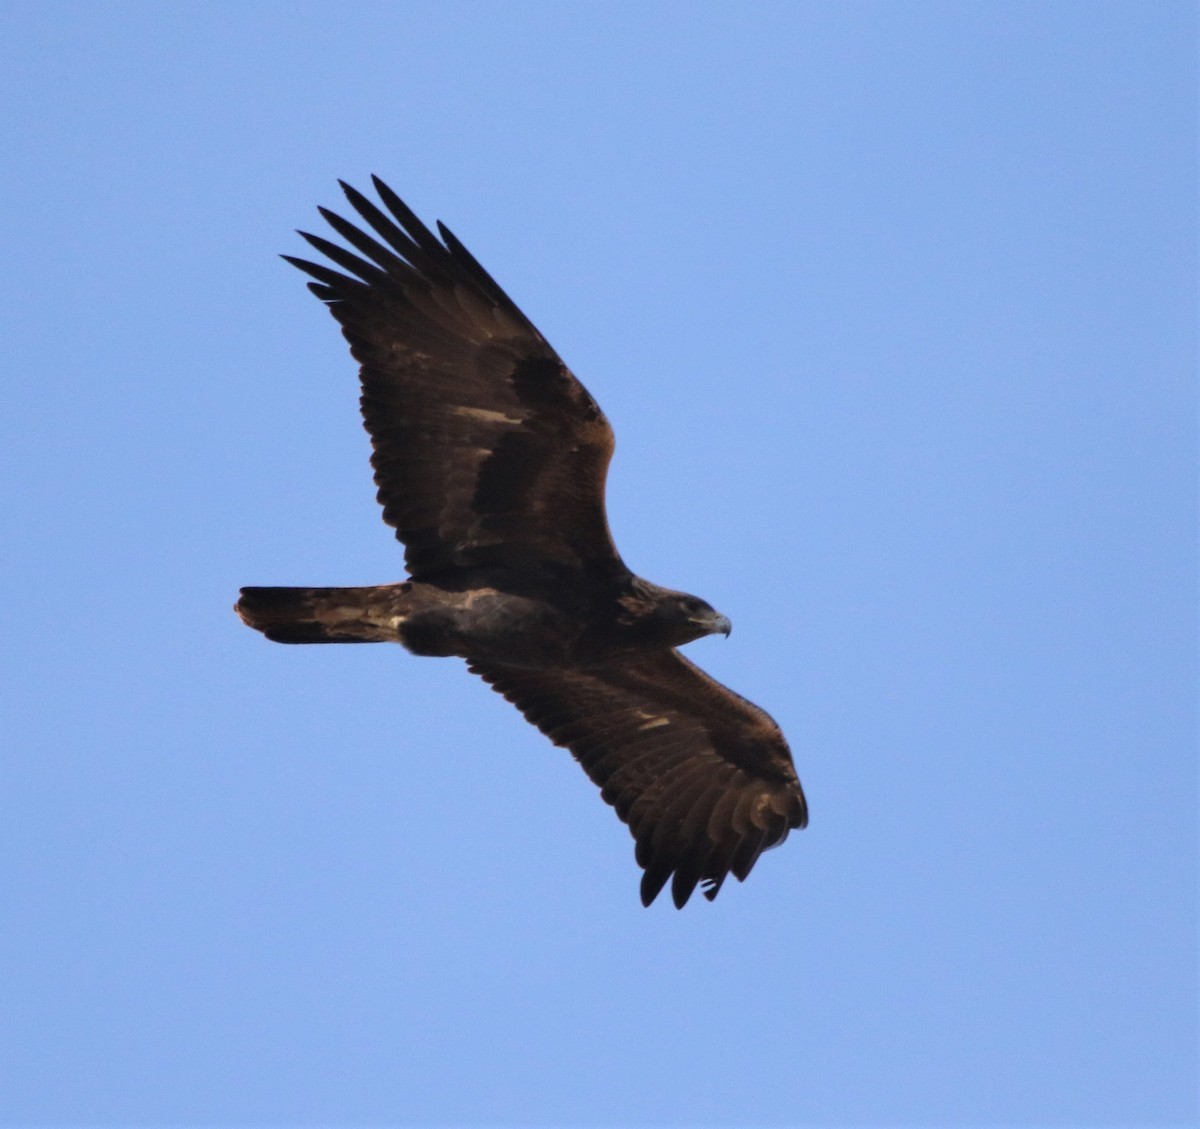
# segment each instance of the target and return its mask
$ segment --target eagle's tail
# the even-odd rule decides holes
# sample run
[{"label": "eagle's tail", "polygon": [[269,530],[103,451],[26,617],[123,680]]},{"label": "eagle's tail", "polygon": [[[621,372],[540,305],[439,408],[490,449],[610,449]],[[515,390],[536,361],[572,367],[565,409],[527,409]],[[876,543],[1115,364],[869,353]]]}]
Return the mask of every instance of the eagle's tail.
[{"label": "eagle's tail", "polygon": [[408,584],[349,588],[244,587],[234,610],[247,625],[261,632],[270,640],[285,643],[354,643],[399,641],[399,628],[404,618]]}]

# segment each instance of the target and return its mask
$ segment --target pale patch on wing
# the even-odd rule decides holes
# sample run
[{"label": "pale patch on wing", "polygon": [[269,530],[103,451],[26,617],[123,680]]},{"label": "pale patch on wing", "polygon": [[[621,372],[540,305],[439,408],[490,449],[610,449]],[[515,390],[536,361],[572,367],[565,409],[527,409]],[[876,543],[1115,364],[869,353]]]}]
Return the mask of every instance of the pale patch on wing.
[{"label": "pale patch on wing", "polygon": [[483,422],[492,423],[503,423],[513,425],[517,425],[523,422],[523,416],[512,416],[504,412],[462,405],[450,405],[449,410],[453,415],[462,416]]}]

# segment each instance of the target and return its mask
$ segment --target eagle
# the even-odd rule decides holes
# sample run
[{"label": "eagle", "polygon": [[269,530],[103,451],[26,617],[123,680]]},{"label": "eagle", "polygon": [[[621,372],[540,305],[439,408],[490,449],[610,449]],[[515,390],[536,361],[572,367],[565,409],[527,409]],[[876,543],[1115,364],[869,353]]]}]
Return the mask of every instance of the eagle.
[{"label": "eagle", "polygon": [[646,581],[629,570],[615,547],[606,518],[605,484],[615,436],[599,405],[511,299],[443,223],[433,234],[385,183],[373,177],[380,204],[339,181],[351,207],[372,234],[329,209],[318,211],[352,250],[315,234],[298,233],[333,266],[283,255],[312,279],[307,285],[336,318],[360,368],[361,405],[383,517],[405,547],[407,581],[370,587],[245,587],[234,609],[245,623],[280,644],[397,642],[418,656],[457,656],[554,743],[567,748],[633,834],[642,903],[648,907],[670,880],[673,903],[682,909],[698,885],[711,901],[730,873],[744,881],[761,854],[807,823],[807,803],[781,729],[766,712],[712,678],[679,653],[678,647],[710,633],[730,634],[730,621],[702,599]]}]

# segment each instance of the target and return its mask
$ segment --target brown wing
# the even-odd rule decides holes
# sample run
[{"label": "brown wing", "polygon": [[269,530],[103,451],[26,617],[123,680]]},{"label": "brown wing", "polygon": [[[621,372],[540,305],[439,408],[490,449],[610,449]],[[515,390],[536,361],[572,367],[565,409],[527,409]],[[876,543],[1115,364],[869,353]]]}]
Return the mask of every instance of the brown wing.
[{"label": "brown wing", "polygon": [[314,235],[300,234],[346,273],[290,256],[284,257],[317,280],[309,288],[329,304],[361,366],[363,417],[374,447],[373,464],[384,516],[406,547],[406,560],[413,576],[426,577],[448,568],[492,563],[515,565],[550,561],[573,567],[589,562],[618,560],[604,517],[604,486],[614,438],[604,414],[535,328],[461,244],[439,223],[439,241],[385,184],[374,177],[375,186],[390,216],[343,182],[349,202],[379,238],[368,235],[335,213],[321,208],[322,216],[359,254]]},{"label": "brown wing", "polygon": [[645,870],[641,886],[642,903],[649,905],[673,874],[672,899],[681,909],[699,881],[707,898],[714,898],[728,873],[743,881],[762,852],[784,841],[790,829],[807,825],[807,804],[780,727],[762,710],[729,690],[673,650],[638,655],[608,665],[536,671],[474,661],[470,667],[557,744],[567,746],[634,835],[637,861]]}]

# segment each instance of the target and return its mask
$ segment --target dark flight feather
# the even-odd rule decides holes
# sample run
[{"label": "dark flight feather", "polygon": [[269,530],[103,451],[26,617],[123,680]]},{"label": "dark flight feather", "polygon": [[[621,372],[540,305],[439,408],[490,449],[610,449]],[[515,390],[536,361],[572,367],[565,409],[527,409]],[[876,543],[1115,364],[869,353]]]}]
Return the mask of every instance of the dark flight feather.
[{"label": "dark flight feather", "polygon": [[362,366],[362,409],[375,449],[373,462],[385,519],[407,545],[406,562],[417,580],[447,569],[539,559],[576,567],[617,559],[604,514],[604,480],[614,444],[611,429],[595,402],[507,296],[452,236],[445,247],[389,190],[379,189],[397,224],[350,188],[346,198],[390,250],[327,209],[321,213],[366,259],[313,234],[300,234],[347,275],[288,257],[329,290],[323,293]]},{"label": "dark flight feather", "polygon": [[765,712],[721,685],[674,650],[650,652],[584,668],[526,670],[493,663],[470,662],[469,666],[554,742],[567,747],[635,835],[638,863],[647,869],[642,888],[643,902],[649,904],[674,872],[673,899],[681,907],[701,880],[717,889],[736,861],[735,877],[744,879],[763,850],[782,843],[790,830],[807,824],[807,807],[780,729]]},{"label": "dark flight feather", "polygon": [[632,832],[647,906],[669,884],[675,906],[684,906],[698,886],[711,901],[730,872],[742,881],[761,854],[807,823],[807,806],[783,735],[771,717],[685,660],[674,647],[730,625],[701,600],[652,585],[630,574],[611,540],[605,512],[605,479],[614,444],[612,430],[596,402],[500,286],[442,223],[436,236],[379,178],[372,178],[383,208],[344,182],[341,189],[366,230],[326,207],[319,212],[348,248],[316,235],[299,233],[331,265],[283,256],[312,279],[309,286],[337,319],[361,368],[362,408],[383,515],[403,544],[411,580],[372,588],[245,588],[236,609],[245,621],[274,641],[290,643],[394,641],[421,655],[457,655],[552,741],[568,748]]}]

